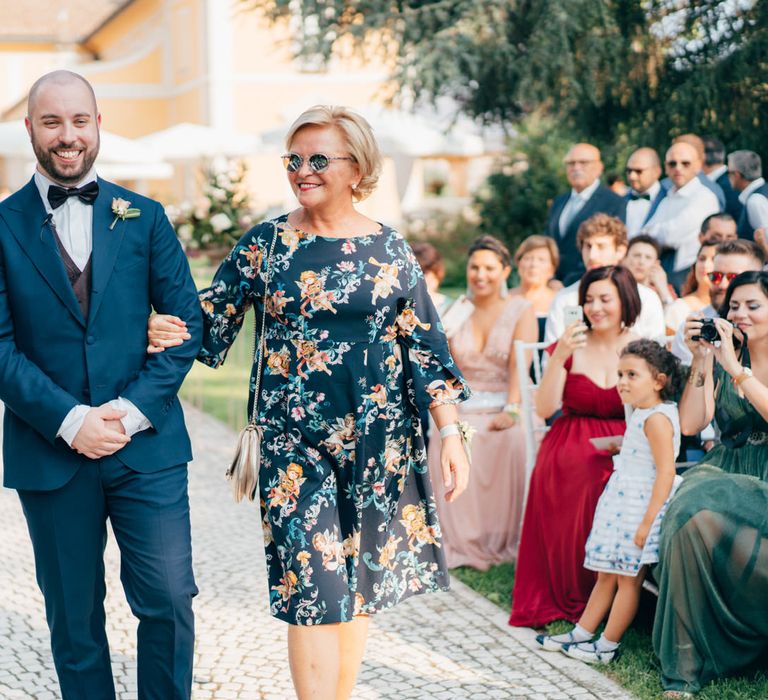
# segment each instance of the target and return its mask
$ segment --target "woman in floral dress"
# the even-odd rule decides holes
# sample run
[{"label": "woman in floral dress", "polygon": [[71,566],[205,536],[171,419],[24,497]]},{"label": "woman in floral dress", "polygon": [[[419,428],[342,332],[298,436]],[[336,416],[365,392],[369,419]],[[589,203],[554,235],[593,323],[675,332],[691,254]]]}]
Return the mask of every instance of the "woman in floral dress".
[{"label": "woman in floral dress", "polygon": [[[363,654],[368,616],[417,593],[447,589],[448,579],[418,411],[428,407],[439,428],[451,434],[458,419],[455,404],[468,397],[468,387],[454,364],[422,274],[408,243],[395,231],[358,213],[352,204],[374,190],[380,169],[380,155],[368,123],[343,107],[315,107],[302,114],[289,131],[284,162],[300,208],[255,227],[242,238],[221,265],[210,288],[200,292],[207,332],[198,359],[214,367],[222,364],[251,303],[259,316],[272,238],[277,234],[268,289],[265,362],[257,414],[264,431],[259,487],[269,578],[271,614],[289,623],[289,661],[298,698],[345,698],[350,695]],[[469,469],[459,435],[443,438],[442,465],[450,502],[466,487]],[[158,317],[150,324],[150,341],[159,346],[180,342],[180,329],[170,317]]]}]

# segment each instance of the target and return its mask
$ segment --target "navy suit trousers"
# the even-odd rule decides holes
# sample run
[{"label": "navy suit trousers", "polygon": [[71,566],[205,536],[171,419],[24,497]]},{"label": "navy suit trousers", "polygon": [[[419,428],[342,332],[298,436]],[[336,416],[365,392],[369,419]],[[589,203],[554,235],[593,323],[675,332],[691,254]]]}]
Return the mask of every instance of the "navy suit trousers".
[{"label": "navy suit trousers", "polygon": [[105,624],[104,598],[105,589],[103,554],[107,539],[106,521],[108,517],[121,553],[121,579],[130,608],[138,620],[138,700],[188,700],[191,693],[194,629],[192,598],[198,593],[193,577],[186,464],[153,473],[139,473],[128,468],[113,456],[84,465],[66,485],[54,491],[18,490],[34,549],[37,579],[44,596],[55,666],[59,677],[63,700],[114,700],[115,696]]}]

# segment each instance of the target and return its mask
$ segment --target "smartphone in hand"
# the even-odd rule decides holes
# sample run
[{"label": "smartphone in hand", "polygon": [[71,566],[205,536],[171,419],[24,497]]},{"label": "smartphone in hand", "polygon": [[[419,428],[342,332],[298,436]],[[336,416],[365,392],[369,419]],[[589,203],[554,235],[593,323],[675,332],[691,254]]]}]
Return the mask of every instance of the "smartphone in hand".
[{"label": "smartphone in hand", "polygon": [[583,320],[583,308],[578,305],[569,305],[564,307],[563,311],[564,317],[564,324],[566,328],[577,321],[582,322]]}]

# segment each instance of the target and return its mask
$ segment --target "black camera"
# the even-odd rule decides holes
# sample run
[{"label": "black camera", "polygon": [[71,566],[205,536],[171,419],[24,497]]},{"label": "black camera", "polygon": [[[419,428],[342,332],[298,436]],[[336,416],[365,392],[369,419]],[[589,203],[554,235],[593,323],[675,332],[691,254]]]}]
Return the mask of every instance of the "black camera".
[{"label": "black camera", "polygon": [[704,340],[710,343],[714,343],[720,340],[719,332],[718,331],[713,318],[704,318],[698,335],[692,336],[692,340],[696,341],[700,340]]},{"label": "black camera", "polygon": [[[698,336],[692,336],[693,341],[704,340],[713,344],[721,339],[713,318],[704,318]],[[746,334],[742,333],[738,328],[734,328],[732,338],[732,342],[734,349],[739,350],[746,339]]]}]

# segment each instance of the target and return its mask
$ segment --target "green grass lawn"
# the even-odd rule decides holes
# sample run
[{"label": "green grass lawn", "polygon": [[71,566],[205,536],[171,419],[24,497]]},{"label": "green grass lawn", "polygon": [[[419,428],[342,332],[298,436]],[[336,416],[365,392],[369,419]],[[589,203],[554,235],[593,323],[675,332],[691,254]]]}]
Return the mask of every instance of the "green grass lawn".
[{"label": "green grass lawn", "polygon": [[[253,312],[248,313],[245,325],[230,351],[225,364],[215,371],[199,363],[195,363],[182,388],[181,395],[186,400],[238,430],[245,425],[248,381],[250,372],[253,337]],[[654,700],[661,697],[658,663],[652,651],[650,633],[653,599],[645,599],[636,626],[625,635],[623,655],[613,665],[600,669],[642,700]],[[483,573],[467,567],[453,569],[452,575],[508,612],[514,577],[514,565],[500,564]],[[768,678],[763,668],[741,677],[722,680],[710,685],[697,697],[701,700],[749,700],[768,699]],[[192,260],[192,269],[198,288],[209,286],[214,271],[204,259]],[[571,627],[564,623],[555,623],[547,629],[555,634]]]}]

